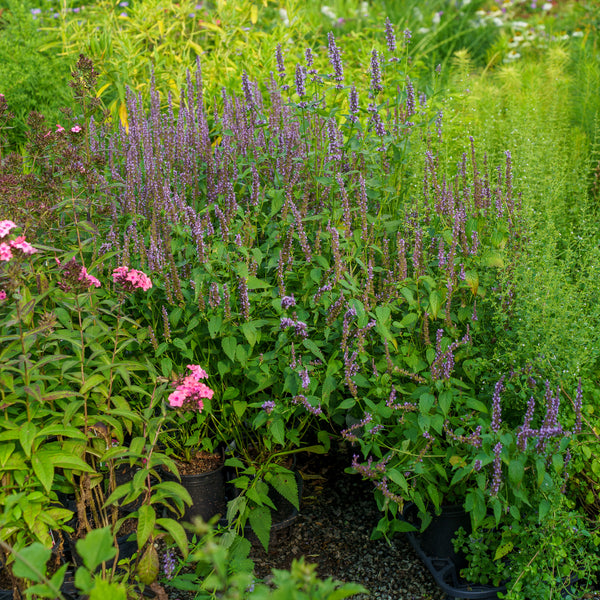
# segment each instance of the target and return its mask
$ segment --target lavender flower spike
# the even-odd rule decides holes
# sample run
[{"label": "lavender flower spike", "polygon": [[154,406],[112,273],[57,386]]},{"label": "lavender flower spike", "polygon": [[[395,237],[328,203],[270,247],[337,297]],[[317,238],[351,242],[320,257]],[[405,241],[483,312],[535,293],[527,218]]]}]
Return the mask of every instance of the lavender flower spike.
[{"label": "lavender flower spike", "polygon": [[386,17],[385,25],[386,41],[388,49],[392,53],[396,51],[396,40],[393,26],[389,18],[390,17]]},{"label": "lavender flower spike", "polygon": [[383,90],[383,87],[381,83],[381,73],[378,54],[376,49],[373,49],[371,56],[371,85],[374,95]]},{"label": "lavender flower spike", "polygon": [[504,389],[504,380],[505,376],[503,375],[500,379],[495,386],[492,403],[492,421],[490,426],[493,432],[498,432],[500,428],[502,420],[501,411],[501,394]]},{"label": "lavender flower spike", "polygon": [[340,85],[344,79],[344,74],[340,51],[335,42],[335,38],[330,31],[328,34],[328,50],[330,62],[334,70],[334,79],[339,82],[336,88],[340,89],[344,86]]}]

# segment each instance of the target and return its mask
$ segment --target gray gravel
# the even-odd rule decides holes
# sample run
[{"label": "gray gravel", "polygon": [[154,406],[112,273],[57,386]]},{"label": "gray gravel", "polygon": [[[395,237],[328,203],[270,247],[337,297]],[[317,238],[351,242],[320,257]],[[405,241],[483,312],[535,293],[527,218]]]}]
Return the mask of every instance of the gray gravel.
[{"label": "gray gravel", "polygon": [[[299,469],[304,475],[304,490],[300,513],[284,539],[272,547],[267,556],[261,548],[255,548],[252,557],[255,561],[257,576],[267,577],[271,568],[289,568],[293,559],[305,556],[307,561],[318,565],[317,573],[323,578],[331,576],[335,579],[360,583],[371,592],[370,598],[381,600],[441,600],[446,598],[403,535],[395,537],[390,545],[384,540],[370,540],[371,533],[382,515],[374,501],[371,483],[363,481],[359,476],[344,473],[344,468],[350,465],[350,457],[339,455],[330,457],[308,457],[299,460]],[[368,598],[364,595],[353,598]]]}]

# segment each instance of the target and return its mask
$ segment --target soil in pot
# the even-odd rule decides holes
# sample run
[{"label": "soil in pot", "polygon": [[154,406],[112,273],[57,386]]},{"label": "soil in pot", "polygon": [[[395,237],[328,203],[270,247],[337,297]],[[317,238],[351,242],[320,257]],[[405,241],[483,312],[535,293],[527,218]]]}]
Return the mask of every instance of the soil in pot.
[{"label": "soil in pot", "polygon": [[[175,461],[181,477],[181,484],[188,492],[192,499],[193,504],[186,509],[182,520],[190,522],[196,517],[201,517],[204,521],[208,521],[217,514],[224,515],[226,511],[225,479],[223,469],[223,455],[200,452],[196,454],[190,462]],[[174,475],[167,473],[166,477],[173,480],[177,480]]]}]

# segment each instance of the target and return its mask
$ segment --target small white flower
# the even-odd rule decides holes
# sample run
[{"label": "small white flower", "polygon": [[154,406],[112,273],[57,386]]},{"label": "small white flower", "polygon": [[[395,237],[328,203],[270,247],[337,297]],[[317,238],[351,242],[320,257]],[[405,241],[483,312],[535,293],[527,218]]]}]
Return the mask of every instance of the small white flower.
[{"label": "small white flower", "polygon": [[437,12],[433,14],[432,21],[433,25],[437,25],[440,23],[441,17],[441,12]]},{"label": "small white flower", "polygon": [[504,59],[504,62],[512,62],[520,58],[522,56],[515,50],[511,50]]},{"label": "small white flower", "polygon": [[525,39],[530,42],[536,39],[536,34],[534,30],[530,29],[531,30],[526,31],[524,35]]},{"label": "small white flower", "polygon": [[426,34],[430,32],[430,29],[428,28],[422,27],[417,30],[418,35],[419,34]]},{"label": "small white flower", "polygon": [[530,26],[529,25],[527,22],[521,21],[515,21],[511,23],[513,28],[518,30],[521,29],[526,29]]},{"label": "small white flower", "polygon": [[361,17],[365,18],[369,16],[369,4],[367,1],[363,1],[360,5],[359,13]]},{"label": "small white flower", "polygon": [[565,41],[570,39],[570,37],[568,33],[564,33],[558,38],[562,41]]},{"label": "small white flower", "polygon": [[501,27],[505,24],[504,23],[502,19],[498,17],[494,17],[492,20],[493,24],[497,26],[497,27]]},{"label": "small white flower", "polygon": [[581,30],[577,30],[572,33],[572,37],[582,37],[584,36],[584,32]]},{"label": "small white flower", "polygon": [[487,16],[487,14],[485,10],[480,10],[482,9],[475,11],[475,15],[480,18],[483,18]]},{"label": "small white flower", "polygon": [[284,26],[289,26],[290,22],[288,14],[286,9],[284,8],[280,8],[279,11],[279,15],[281,19],[283,22]]},{"label": "small white flower", "polygon": [[471,0],[462,0],[462,7],[468,6],[471,2]]},{"label": "small white flower", "polygon": [[551,10],[553,6],[551,2],[546,2],[541,6],[542,11],[546,11],[546,12]]},{"label": "small white flower", "polygon": [[324,5],[321,8],[321,13],[328,18],[332,20],[337,20],[337,16],[331,7]]}]

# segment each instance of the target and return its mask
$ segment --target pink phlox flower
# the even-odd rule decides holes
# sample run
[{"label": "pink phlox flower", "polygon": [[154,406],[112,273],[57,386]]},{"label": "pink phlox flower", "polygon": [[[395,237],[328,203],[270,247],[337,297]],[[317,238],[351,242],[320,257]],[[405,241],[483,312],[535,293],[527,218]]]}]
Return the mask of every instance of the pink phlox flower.
[{"label": "pink phlox flower", "polygon": [[60,124],[56,124],[56,133],[61,133],[65,131],[64,126],[63,128]]},{"label": "pink phlox flower", "polygon": [[178,388],[170,394],[168,398],[170,406],[175,407],[182,407],[185,400],[186,400],[187,396],[185,392]]},{"label": "pink phlox flower", "polygon": [[0,301],[4,301],[5,300],[7,296],[5,291],[4,290],[0,290]]},{"label": "pink phlox flower", "polygon": [[125,266],[124,266],[113,269],[113,280],[118,283],[124,286],[126,290],[133,291],[136,287],[146,291],[152,287],[152,283],[149,277],[144,273],[134,269],[130,269]]},{"label": "pink phlox flower", "polygon": [[192,372],[183,378],[179,383],[175,391],[168,396],[170,406],[175,407],[182,407],[188,401],[193,401],[197,402],[199,412],[204,408],[204,399],[211,400],[215,392],[210,388],[199,380],[208,378],[208,374],[198,365],[187,365],[188,369]]},{"label": "pink phlox flower", "polygon": [[0,261],[9,261],[13,257],[10,246],[8,244],[4,243],[0,243]]},{"label": "pink phlox flower", "polygon": [[127,275],[128,271],[128,267],[126,266],[122,266],[114,269],[113,272],[112,276],[114,281],[117,282]]},{"label": "pink phlox flower", "polygon": [[79,125],[75,125],[75,126],[71,128],[71,132],[76,133],[78,133],[82,131],[82,129]]},{"label": "pink phlox flower", "polygon": [[0,221],[0,238],[2,238],[6,236],[13,228],[17,227],[17,226],[13,221],[9,220],[4,220]]},{"label": "pink phlox flower", "polygon": [[199,366],[201,365],[187,365],[187,368],[191,370],[193,375],[197,380],[202,379],[207,379],[208,375],[205,370],[204,370]]},{"label": "pink phlox flower", "polygon": [[78,279],[81,281],[86,281],[90,286],[93,285],[97,288],[101,286],[100,282],[97,278],[93,276],[88,273],[85,267],[82,267]]},{"label": "pink phlox flower", "polygon": [[20,249],[23,253],[28,254],[32,254],[37,252],[37,250],[27,242],[25,240],[25,236],[19,236],[10,242],[11,247]]}]

